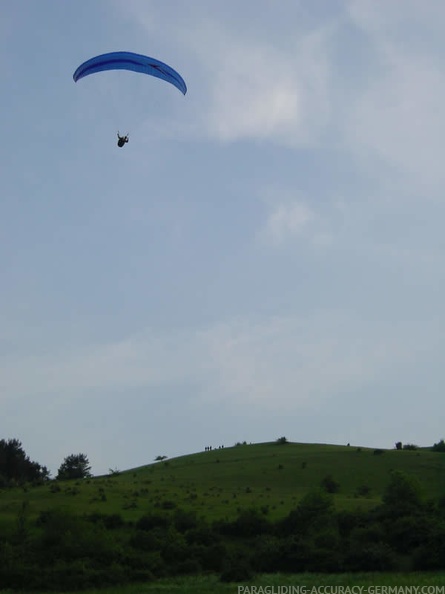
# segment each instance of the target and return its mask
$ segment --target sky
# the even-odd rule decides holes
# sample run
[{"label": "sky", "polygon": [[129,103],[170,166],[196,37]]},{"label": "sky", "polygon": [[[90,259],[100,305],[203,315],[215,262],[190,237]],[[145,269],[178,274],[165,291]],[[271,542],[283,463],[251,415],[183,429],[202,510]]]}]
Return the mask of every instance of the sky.
[{"label": "sky", "polygon": [[[393,448],[396,441],[428,446],[444,437],[445,345],[445,197],[444,143],[445,139],[445,5],[442,0],[210,0],[84,0],[73,3],[56,0],[0,0],[1,134],[0,169],[0,439],[19,438],[27,454],[55,474],[66,455],[85,452],[96,475],[151,463],[158,454],[173,457],[239,441],[266,442],[285,436],[289,441]],[[160,79],[123,71],[105,72],[73,82],[74,69],[93,55],[122,50],[141,53],[168,63],[182,75],[189,89],[186,95]],[[116,146],[117,131],[131,135],[123,150]]]}]

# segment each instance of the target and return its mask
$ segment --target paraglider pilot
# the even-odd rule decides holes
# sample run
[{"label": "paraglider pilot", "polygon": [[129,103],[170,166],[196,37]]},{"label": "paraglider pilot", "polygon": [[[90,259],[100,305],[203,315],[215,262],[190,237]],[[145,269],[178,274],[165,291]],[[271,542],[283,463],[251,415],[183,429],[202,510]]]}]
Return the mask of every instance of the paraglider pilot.
[{"label": "paraglider pilot", "polygon": [[120,136],[119,131],[117,134],[118,138],[118,142],[117,143],[118,147],[122,147],[127,143],[129,142],[129,138],[128,134],[124,136]]}]

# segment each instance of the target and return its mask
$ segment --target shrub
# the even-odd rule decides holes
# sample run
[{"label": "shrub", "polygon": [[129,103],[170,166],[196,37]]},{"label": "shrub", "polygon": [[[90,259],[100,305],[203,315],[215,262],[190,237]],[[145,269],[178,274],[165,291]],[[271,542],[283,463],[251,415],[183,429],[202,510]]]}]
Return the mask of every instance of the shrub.
[{"label": "shrub", "polygon": [[358,497],[366,497],[370,495],[371,491],[371,489],[369,485],[363,484],[357,487],[355,492],[355,496]]},{"label": "shrub", "polygon": [[184,560],[177,563],[174,569],[176,574],[183,575],[196,575],[202,572],[202,568],[198,560],[194,558],[190,558]]},{"label": "shrub", "polygon": [[183,533],[197,527],[198,523],[197,517],[195,512],[191,511],[185,511],[179,508],[175,513],[173,517],[173,524],[175,528],[178,532]]},{"label": "shrub", "polygon": [[137,530],[131,537],[129,541],[130,546],[139,551],[151,552],[152,551],[159,551],[162,541],[162,535],[160,535],[155,531],[150,532],[146,532],[141,530]]},{"label": "shrub", "polygon": [[203,570],[208,571],[219,572],[223,570],[224,565],[227,555],[227,551],[225,545],[221,543],[217,543],[207,547],[200,546],[196,547],[196,555],[200,563]]},{"label": "shrub", "polygon": [[373,522],[369,520],[363,524],[355,526],[352,530],[349,537],[349,543],[352,550],[364,547],[371,544],[375,544],[384,541],[386,536],[385,531],[381,523]]},{"label": "shrub", "polygon": [[104,528],[108,530],[114,530],[122,528],[125,524],[125,522],[120,514],[105,514],[96,512],[86,516],[87,520],[93,523],[103,525]]},{"label": "shrub", "polygon": [[276,444],[280,445],[287,444],[288,442],[287,438],[284,435],[276,440]]},{"label": "shrub", "polygon": [[305,571],[307,566],[307,561],[309,549],[308,539],[299,535],[293,535],[281,540],[279,547],[279,555],[274,557],[277,564],[277,569],[279,572],[294,573]]},{"label": "shrub", "polygon": [[278,531],[284,534],[299,534],[303,535],[307,534],[311,531],[317,530],[320,526],[325,526],[335,518],[333,511],[333,502],[331,496],[320,490],[307,493],[301,500],[296,508],[290,512],[286,518],[277,524]]},{"label": "shrub", "polygon": [[345,561],[345,569],[348,571],[389,571],[395,568],[395,561],[394,554],[390,547],[385,543],[381,542],[375,543],[368,543],[361,546],[355,546],[347,555]]},{"label": "shrub", "polygon": [[340,536],[345,539],[349,538],[352,531],[359,526],[361,526],[369,521],[367,518],[366,513],[362,511],[342,510],[337,513],[336,516],[337,525]]},{"label": "shrub", "polygon": [[255,554],[252,559],[252,565],[254,570],[260,573],[269,573],[278,572],[280,569],[280,560],[282,557],[282,539],[271,535],[265,535],[267,536],[262,536],[256,540],[254,546]]},{"label": "shrub", "polygon": [[139,530],[148,531],[158,527],[164,529],[168,527],[171,523],[171,519],[169,516],[162,514],[148,514],[143,516],[137,521],[136,526]]},{"label": "shrub", "polygon": [[387,541],[395,551],[403,554],[410,553],[420,546],[430,541],[435,531],[435,521],[423,515],[406,515],[395,519],[387,523]]},{"label": "shrub", "polygon": [[324,491],[328,493],[336,493],[339,491],[340,485],[332,476],[333,475],[328,475],[323,478],[321,482],[321,486]]},{"label": "shrub", "polygon": [[204,523],[196,527],[189,530],[185,533],[185,538],[188,544],[192,544],[201,545],[207,547],[219,543],[220,539],[220,535],[217,531],[217,525],[214,529]]},{"label": "shrub", "polygon": [[254,508],[249,509],[240,510],[238,517],[234,521],[219,523],[219,530],[223,534],[245,538],[251,537],[266,533],[270,531],[270,526],[268,521],[260,511]]},{"label": "shrub", "polygon": [[412,513],[413,510],[418,509],[422,506],[421,491],[420,485],[416,479],[401,471],[392,471],[390,475],[390,479],[382,498],[386,512],[392,515],[402,515],[408,513]]},{"label": "shrub", "polygon": [[413,558],[413,569],[427,571],[432,571],[445,570],[445,522],[442,522],[435,527],[430,535],[429,539],[420,545],[415,552]]},{"label": "shrub", "polygon": [[238,556],[233,556],[225,560],[223,570],[220,576],[220,582],[231,583],[235,582],[237,583],[247,581],[254,577],[254,573],[249,560],[245,555],[236,555]]}]

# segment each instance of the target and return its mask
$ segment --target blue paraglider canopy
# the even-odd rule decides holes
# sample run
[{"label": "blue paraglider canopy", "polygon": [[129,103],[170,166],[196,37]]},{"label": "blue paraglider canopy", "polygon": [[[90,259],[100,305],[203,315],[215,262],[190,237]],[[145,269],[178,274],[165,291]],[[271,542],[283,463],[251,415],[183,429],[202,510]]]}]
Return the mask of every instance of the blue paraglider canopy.
[{"label": "blue paraglider canopy", "polygon": [[166,64],[160,61],[150,57],[130,52],[113,52],[96,56],[88,60],[79,66],[74,73],[73,78],[75,82],[84,77],[93,74],[103,71],[122,69],[141,73],[157,77],[172,84],[177,88],[185,95],[187,91],[186,83],[180,75],[172,68]]}]

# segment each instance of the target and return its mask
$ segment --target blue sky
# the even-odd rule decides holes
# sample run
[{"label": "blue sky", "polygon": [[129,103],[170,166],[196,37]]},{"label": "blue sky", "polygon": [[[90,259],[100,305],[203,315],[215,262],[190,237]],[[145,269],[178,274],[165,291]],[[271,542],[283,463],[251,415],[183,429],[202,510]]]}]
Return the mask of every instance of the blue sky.
[{"label": "blue sky", "polygon": [[[390,447],[399,440],[428,446],[444,436],[444,218],[445,44],[443,32],[445,6],[441,0],[388,0],[228,0],[223,3],[200,0],[96,0],[77,2],[19,0],[3,4],[0,25],[2,116],[0,223],[0,438],[18,437],[29,455],[55,472],[66,455],[86,452],[95,474],[147,464],[158,455],[176,456],[235,441],[269,441],[285,435],[289,440]],[[167,62],[181,73],[189,88],[186,96],[158,79],[121,71],[102,73],[74,83],[71,76],[80,63],[96,54],[121,50],[142,53]],[[130,133],[130,143],[122,150],[116,146],[116,130]]]}]

